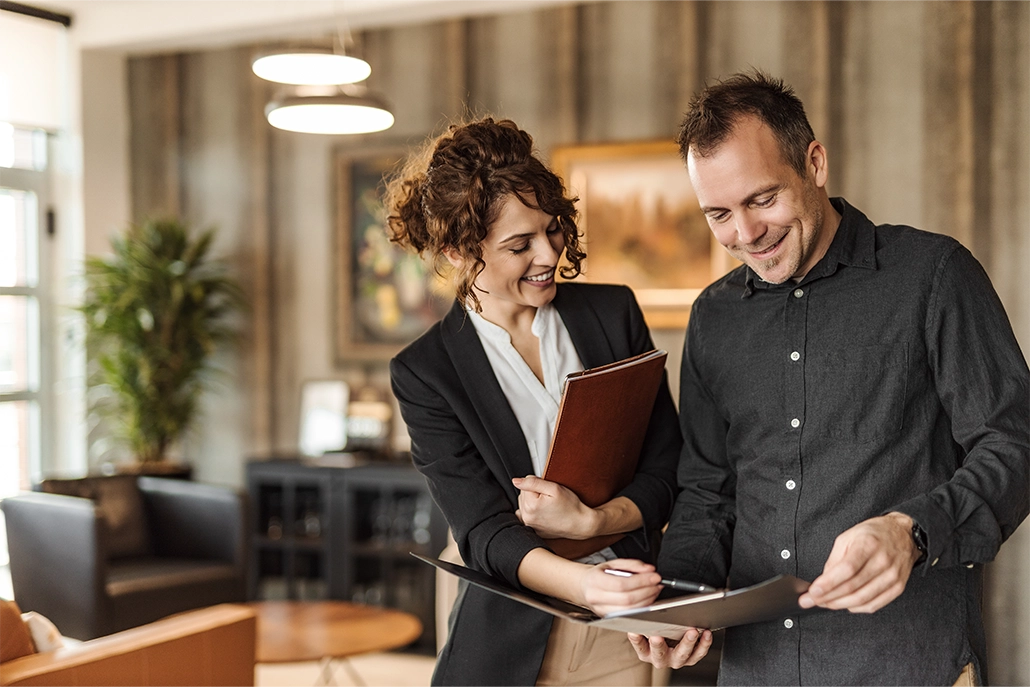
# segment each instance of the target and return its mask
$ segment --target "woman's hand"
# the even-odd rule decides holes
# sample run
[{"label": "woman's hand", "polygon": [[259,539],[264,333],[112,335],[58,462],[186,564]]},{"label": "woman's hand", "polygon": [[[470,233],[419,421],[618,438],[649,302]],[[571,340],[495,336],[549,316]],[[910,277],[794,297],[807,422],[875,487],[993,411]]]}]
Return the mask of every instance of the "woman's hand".
[{"label": "woman's hand", "polygon": [[658,636],[649,637],[637,634],[629,633],[628,638],[641,661],[648,662],[658,668],[670,668],[675,669],[695,664],[705,656],[710,648],[713,640],[711,631],[692,628],[688,628],[682,639],[677,642]]},{"label": "woman's hand", "polygon": [[520,492],[518,500],[519,507],[516,513],[522,523],[532,528],[543,538],[564,538],[581,540],[586,539],[598,533],[600,513],[582,503],[575,493],[559,484],[531,475],[524,478],[513,478],[512,482]]},{"label": "woman's hand", "polygon": [[[586,605],[597,614],[602,616],[615,611],[646,606],[651,604],[658,596],[662,588],[660,583],[661,577],[655,570],[654,566],[635,559],[616,559],[594,566],[588,566],[580,580],[581,594]],[[606,567],[633,573],[628,576],[618,576],[603,572]]]}]

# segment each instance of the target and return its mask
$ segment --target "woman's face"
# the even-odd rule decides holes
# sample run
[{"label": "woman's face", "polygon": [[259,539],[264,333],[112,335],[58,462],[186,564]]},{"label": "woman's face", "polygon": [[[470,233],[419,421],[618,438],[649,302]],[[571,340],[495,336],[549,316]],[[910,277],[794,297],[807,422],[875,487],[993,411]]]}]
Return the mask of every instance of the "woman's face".
[{"label": "woman's face", "polygon": [[[556,217],[526,205],[513,194],[502,199],[497,219],[490,225],[482,246],[482,260],[486,265],[476,279],[474,287],[483,309],[482,314],[490,321],[500,324],[528,308],[534,309],[550,303],[556,293],[555,275],[558,262],[565,246],[563,234]],[[446,255],[453,266],[461,268],[465,260],[452,251]],[[536,204],[535,195],[526,199],[532,204]]]}]

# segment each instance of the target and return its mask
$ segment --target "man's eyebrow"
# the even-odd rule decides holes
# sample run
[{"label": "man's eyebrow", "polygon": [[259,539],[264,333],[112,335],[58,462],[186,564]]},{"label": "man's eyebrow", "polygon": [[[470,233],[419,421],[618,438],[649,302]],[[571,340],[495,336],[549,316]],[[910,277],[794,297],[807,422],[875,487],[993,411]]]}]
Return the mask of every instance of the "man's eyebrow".
[{"label": "man's eyebrow", "polygon": [[701,209],[702,213],[706,215],[715,212],[723,212],[728,210],[727,208],[706,206],[702,206]]},{"label": "man's eyebrow", "polygon": [[[778,190],[782,186],[779,184],[773,184],[756,191],[747,196],[743,201],[742,205],[747,205],[754,201],[757,198],[765,194]],[[704,206],[700,208],[703,214],[709,214],[713,212],[721,212],[728,211],[729,208],[709,206]]]}]

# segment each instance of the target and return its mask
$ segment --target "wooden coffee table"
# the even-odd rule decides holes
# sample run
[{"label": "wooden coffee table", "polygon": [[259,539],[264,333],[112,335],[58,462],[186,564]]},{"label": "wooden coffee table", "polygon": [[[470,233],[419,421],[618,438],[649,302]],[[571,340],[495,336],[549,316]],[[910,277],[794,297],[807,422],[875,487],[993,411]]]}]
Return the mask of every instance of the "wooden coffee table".
[{"label": "wooden coffee table", "polygon": [[256,659],[258,663],[271,663],[319,661],[321,667],[319,684],[332,684],[334,662],[339,660],[357,685],[364,683],[345,659],[350,656],[402,647],[416,640],[422,634],[422,624],[416,616],[402,611],[341,601],[259,601],[248,603],[257,613],[257,636]]}]

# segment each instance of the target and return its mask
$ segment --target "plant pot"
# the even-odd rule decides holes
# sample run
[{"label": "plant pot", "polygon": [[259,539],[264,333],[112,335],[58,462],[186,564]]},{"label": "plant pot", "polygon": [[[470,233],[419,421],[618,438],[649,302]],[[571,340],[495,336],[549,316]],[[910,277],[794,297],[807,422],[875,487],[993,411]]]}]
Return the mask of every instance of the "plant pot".
[{"label": "plant pot", "polygon": [[192,475],[192,466],[185,463],[168,460],[142,462],[106,463],[101,470],[106,474],[116,474],[173,478],[189,480]]}]

